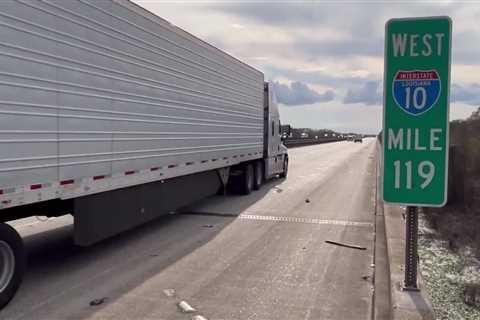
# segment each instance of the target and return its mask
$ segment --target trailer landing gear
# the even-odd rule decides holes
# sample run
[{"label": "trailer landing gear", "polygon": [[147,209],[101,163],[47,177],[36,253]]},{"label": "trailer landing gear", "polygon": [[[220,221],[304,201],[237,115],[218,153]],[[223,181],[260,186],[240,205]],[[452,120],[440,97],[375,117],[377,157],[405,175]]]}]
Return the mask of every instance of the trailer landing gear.
[{"label": "trailer landing gear", "polygon": [[0,223],[0,310],[12,299],[20,285],[25,271],[26,263],[26,258],[22,239],[15,229],[9,225],[4,223]]}]

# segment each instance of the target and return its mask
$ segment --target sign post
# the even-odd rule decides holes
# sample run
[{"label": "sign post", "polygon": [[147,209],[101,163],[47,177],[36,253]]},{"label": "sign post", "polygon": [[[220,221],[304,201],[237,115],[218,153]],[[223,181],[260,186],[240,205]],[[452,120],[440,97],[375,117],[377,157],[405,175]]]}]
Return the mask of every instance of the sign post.
[{"label": "sign post", "polygon": [[409,291],[418,291],[417,280],[417,263],[418,259],[417,255],[418,247],[418,207],[408,206],[406,210],[406,237],[405,260],[405,275],[403,289]]},{"label": "sign post", "polygon": [[384,88],[383,149],[383,199],[387,203],[407,206],[407,229],[405,289],[416,289],[418,206],[441,207],[447,202],[449,105],[451,38],[451,19],[446,17],[394,19],[388,21],[386,26]]}]

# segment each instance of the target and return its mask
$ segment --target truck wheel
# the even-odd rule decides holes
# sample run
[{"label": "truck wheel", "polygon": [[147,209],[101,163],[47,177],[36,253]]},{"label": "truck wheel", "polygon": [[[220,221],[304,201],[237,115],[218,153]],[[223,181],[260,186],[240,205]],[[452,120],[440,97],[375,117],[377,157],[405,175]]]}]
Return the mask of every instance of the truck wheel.
[{"label": "truck wheel", "polygon": [[20,285],[25,271],[26,262],[26,258],[22,239],[15,229],[9,225],[4,223],[0,223],[0,309],[4,307],[12,299]]},{"label": "truck wheel", "polygon": [[254,170],[251,164],[247,164],[244,168],[241,183],[241,193],[245,195],[247,195],[251,193],[253,189],[254,181]]},{"label": "truck wheel", "polygon": [[255,171],[254,173],[255,177],[253,187],[254,190],[258,190],[260,189],[263,182],[263,165],[261,161],[257,161],[256,163],[255,161]]},{"label": "truck wheel", "polygon": [[280,173],[280,177],[282,178],[286,178],[288,173],[288,158],[285,158],[283,167],[283,171],[284,172]]}]

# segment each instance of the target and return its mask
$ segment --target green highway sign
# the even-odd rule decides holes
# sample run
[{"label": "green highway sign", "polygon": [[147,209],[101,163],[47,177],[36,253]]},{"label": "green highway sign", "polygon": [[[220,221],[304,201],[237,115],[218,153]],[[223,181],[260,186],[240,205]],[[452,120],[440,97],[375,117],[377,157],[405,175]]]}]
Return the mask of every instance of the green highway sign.
[{"label": "green highway sign", "polygon": [[449,105],[451,40],[451,19],[446,17],[394,19],[388,21],[386,27],[384,87],[383,150],[383,196],[384,202],[414,206],[443,206],[447,200]]}]

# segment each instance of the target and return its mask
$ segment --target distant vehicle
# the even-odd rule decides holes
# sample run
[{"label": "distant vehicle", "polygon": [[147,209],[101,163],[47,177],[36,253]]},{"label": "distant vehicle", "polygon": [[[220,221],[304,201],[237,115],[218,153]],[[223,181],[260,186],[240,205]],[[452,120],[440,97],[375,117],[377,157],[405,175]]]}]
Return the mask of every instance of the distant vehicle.
[{"label": "distant vehicle", "polygon": [[363,141],[362,137],[360,136],[356,136],[353,140],[355,144],[357,142],[362,143]]},{"label": "distant vehicle", "polygon": [[300,138],[309,138],[309,134],[305,132],[303,132],[302,134],[301,132]]},{"label": "distant vehicle", "polygon": [[354,136],[352,135],[348,135],[346,139],[348,141],[353,141],[354,140]]},{"label": "distant vehicle", "polygon": [[38,215],[57,216],[72,214],[74,218],[73,235],[75,245],[88,246],[203,198],[224,191],[227,185],[239,193],[247,194],[260,188],[265,180],[277,176],[286,177],[288,168],[288,153],[281,140],[282,130],[272,84],[264,82],[263,73],[210,45],[127,0],[105,0],[86,3],[79,1],[58,1],[53,4],[27,3],[21,6],[13,1],[2,1],[0,19],[2,39],[8,39],[9,48],[17,48],[21,53],[1,53],[0,66],[2,70],[1,99],[9,101],[0,105],[0,309],[15,295],[24,274],[26,253],[21,236],[6,221]]}]

